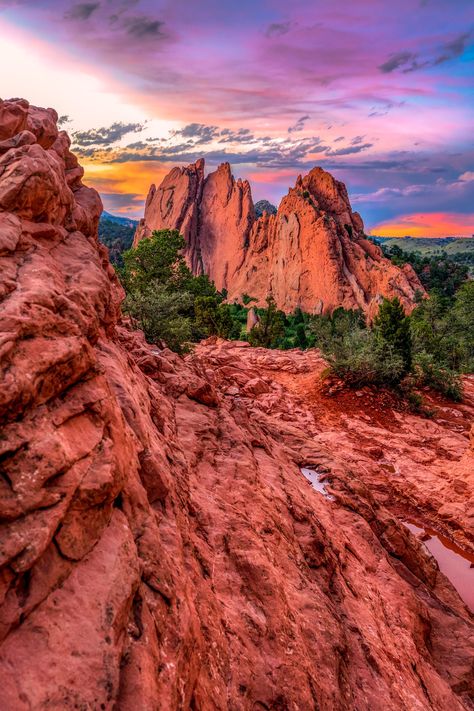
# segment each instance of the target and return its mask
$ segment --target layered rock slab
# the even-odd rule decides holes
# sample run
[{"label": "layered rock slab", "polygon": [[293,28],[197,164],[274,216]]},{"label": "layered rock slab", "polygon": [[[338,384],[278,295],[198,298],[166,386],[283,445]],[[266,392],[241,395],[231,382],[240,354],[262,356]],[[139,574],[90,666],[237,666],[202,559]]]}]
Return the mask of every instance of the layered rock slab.
[{"label": "layered rock slab", "polygon": [[361,309],[371,317],[375,314],[382,297],[392,298],[397,295],[407,312],[413,308],[417,291],[423,295],[424,289],[410,265],[399,269],[383,256],[381,250],[366,238],[360,214],[352,211],[345,186],[321,168],[314,168],[307,176],[300,177],[282,200],[276,214],[264,212],[257,220],[248,182],[234,179],[227,162],[204,178],[204,160],[184,168],[174,168],[165,178],[159,188],[151,187],[142,221],[135,236],[135,245],[154,230],[166,228],[181,230],[186,240],[186,257],[195,274],[205,272],[220,290],[226,289],[230,300],[241,300],[244,294],[255,297],[258,305],[265,305],[266,296],[272,294],[278,307],[289,313],[298,307],[310,313],[328,313],[339,307]]},{"label": "layered rock slab", "polygon": [[[67,708],[118,709],[363,709],[470,709],[472,693],[473,620],[447,581],[442,584],[435,564],[353,473],[341,478],[341,495],[335,504],[322,499],[303,479],[287,427],[272,427],[249,403],[273,388],[253,373],[235,375],[235,354],[222,352],[216,378],[209,358],[197,354],[186,362],[165,349],[150,345],[120,317],[121,289],[96,236],[101,204],[96,192],[85,187],[65,133],[51,130],[57,115],[21,102],[0,102],[3,149],[0,196],[9,195],[0,217],[1,300],[0,577],[0,707],[7,710]],[[34,138],[18,149],[25,124]],[[296,416],[300,432],[309,415],[302,407]],[[226,391],[240,377],[236,397]],[[249,396],[239,397],[241,386]]]}]

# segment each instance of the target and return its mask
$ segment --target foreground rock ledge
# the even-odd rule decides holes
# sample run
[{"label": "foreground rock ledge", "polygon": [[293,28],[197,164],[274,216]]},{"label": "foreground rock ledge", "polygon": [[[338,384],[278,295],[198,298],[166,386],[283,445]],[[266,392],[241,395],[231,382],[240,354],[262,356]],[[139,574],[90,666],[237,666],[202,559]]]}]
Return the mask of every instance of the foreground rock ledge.
[{"label": "foreground rock ledge", "polygon": [[[264,416],[272,407],[271,392],[287,386],[255,376],[248,362],[238,374],[238,352],[212,346],[185,360],[151,346],[119,320],[122,292],[96,235],[101,203],[97,193],[81,184],[82,171],[70,151],[67,135],[56,130],[56,113],[17,101],[0,103],[1,398],[0,559],[0,708],[5,711],[44,709],[345,710],[472,709],[474,632],[472,617],[423,547],[371,493],[357,471],[334,459],[334,502],[329,502],[310,487],[299,472],[299,464],[317,464],[319,448],[327,466],[332,453],[320,443],[312,444],[311,412],[288,390],[292,421]],[[295,444],[306,428],[308,449]]]}]

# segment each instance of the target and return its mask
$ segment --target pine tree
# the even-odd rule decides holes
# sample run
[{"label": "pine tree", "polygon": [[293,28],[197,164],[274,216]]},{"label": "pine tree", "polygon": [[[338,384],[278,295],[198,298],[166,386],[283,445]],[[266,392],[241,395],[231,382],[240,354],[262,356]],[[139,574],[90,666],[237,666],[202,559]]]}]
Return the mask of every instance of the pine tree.
[{"label": "pine tree", "polygon": [[384,299],[380,306],[378,314],[374,321],[374,327],[377,339],[382,349],[382,354],[385,347],[389,347],[392,352],[402,358],[404,369],[404,374],[408,373],[411,369],[412,365],[412,343],[409,319],[406,315],[398,297],[396,297],[391,300]]}]

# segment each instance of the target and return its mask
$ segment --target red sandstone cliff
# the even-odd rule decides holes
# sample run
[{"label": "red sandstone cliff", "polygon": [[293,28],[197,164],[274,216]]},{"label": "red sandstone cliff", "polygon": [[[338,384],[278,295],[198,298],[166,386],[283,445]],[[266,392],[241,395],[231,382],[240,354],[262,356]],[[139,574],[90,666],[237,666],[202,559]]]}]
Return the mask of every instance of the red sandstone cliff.
[{"label": "red sandstone cliff", "polygon": [[185,168],[174,168],[157,189],[152,186],[147,200],[144,217],[136,233],[135,244],[155,229],[170,228],[180,230],[187,241],[186,258],[195,273],[206,272],[219,289],[227,288],[229,300],[239,300],[246,293],[256,298],[262,306],[268,294],[272,293],[279,308],[291,313],[297,306],[310,313],[330,312],[340,305],[346,308],[360,308],[371,316],[375,313],[382,297],[398,296],[407,311],[412,309],[416,290],[424,291],[411,266],[399,268],[383,257],[380,249],[365,238],[362,221],[358,213],[352,212],[345,185],[320,168],[315,168],[303,178],[299,177],[295,185],[282,200],[276,215],[266,215],[256,219],[248,181],[234,180],[227,162],[204,178],[204,160]]},{"label": "red sandstone cliff", "polygon": [[[187,361],[147,343],[120,321],[121,290],[96,235],[101,203],[95,191],[81,185],[81,173],[64,132],[57,133],[55,112],[16,102],[0,102],[0,396],[0,708],[4,711],[65,709],[237,711],[280,710],[465,711],[473,707],[474,618],[418,540],[401,525],[389,506],[398,500],[392,482],[407,481],[412,504],[432,513],[466,546],[472,545],[472,470],[468,434],[458,420],[472,418],[472,404],[450,425],[416,419],[408,425],[426,442],[424,450],[401,436],[386,454],[387,461],[404,463],[393,478],[377,453],[362,454],[371,436],[369,421],[357,443],[357,424],[347,419],[340,450],[337,421],[325,425],[324,414],[293,391],[318,373],[318,352],[275,354],[232,344],[202,345]],[[324,465],[331,478],[333,502],[313,490],[299,471],[301,465]],[[430,466],[431,444],[439,436],[443,472]],[[426,487],[413,470],[422,460],[431,474]],[[377,423],[372,435],[381,438],[390,425]],[[454,484],[437,493],[442,478]]]},{"label": "red sandstone cliff", "polygon": [[226,288],[240,268],[250,230],[256,218],[248,182],[234,179],[229,164],[225,163],[204,179],[204,159],[183,168],[174,168],[165,178],[157,190],[152,184],[147,199],[145,209],[145,218],[139,223],[133,244],[150,235],[153,230],[165,228],[178,229],[186,239],[186,259],[195,274],[205,273],[211,276],[218,289]]}]

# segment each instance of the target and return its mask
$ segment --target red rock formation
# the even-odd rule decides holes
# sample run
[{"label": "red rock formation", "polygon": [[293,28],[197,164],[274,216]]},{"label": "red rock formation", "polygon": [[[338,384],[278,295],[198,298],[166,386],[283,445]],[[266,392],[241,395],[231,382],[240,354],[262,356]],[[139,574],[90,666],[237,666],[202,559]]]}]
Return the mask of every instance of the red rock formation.
[{"label": "red rock formation", "polygon": [[145,206],[145,219],[141,220],[137,228],[134,241],[135,246],[142,237],[149,237],[152,231],[167,228],[178,229],[187,242],[187,257],[190,266],[195,274],[202,273],[202,261],[199,254],[198,229],[199,207],[201,201],[204,178],[204,160],[200,160],[186,168],[174,168],[164,179],[158,189],[152,184],[148,194]]},{"label": "red rock formation", "polygon": [[[273,378],[265,373],[274,354],[222,344],[204,346],[186,360],[150,344],[120,321],[121,290],[96,235],[101,199],[81,183],[81,169],[69,151],[67,135],[50,129],[57,116],[21,102],[0,102],[0,181],[1,367],[0,430],[0,709],[7,711],[59,709],[182,709],[207,710],[304,709],[397,711],[404,709],[467,711],[472,705],[473,618],[419,541],[388,510],[390,481],[383,492],[368,492],[363,471],[314,438],[314,413],[286,387],[276,382],[279,374],[302,373],[316,355],[275,354]],[[329,502],[310,487],[299,471],[300,464],[317,464],[319,455],[332,468],[335,501]],[[436,497],[432,480],[424,493],[432,502]]]},{"label": "red rock formation", "polygon": [[365,238],[362,221],[358,213],[352,212],[345,185],[320,168],[315,168],[304,178],[299,177],[294,188],[283,198],[276,215],[264,215],[256,220],[249,183],[233,179],[228,162],[203,179],[204,160],[184,169],[174,168],[157,190],[152,186],[147,201],[144,218],[137,231],[135,243],[155,229],[169,228],[181,230],[187,242],[186,254],[188,262],[195,273],[206,272],[219,289],[227,288],[229,300],[240,300],[245,293],[255,297],[262,307],[268,294],[272,293],[279,308],[290,313],[297,307],[311,313],[331,312],[335,307],[360,308],[370,316],[375,314],[382,297],[398,296],[407,311],[412,310],[416,291],[425,291],[410,265],[400,269],[384,258],[380,249]]},{"label": "red rock formation", "polygon": [[168,228],[179,230],[186,240],[186,259],[195,274],[208,273],[219,289],[227,288],[230,276],[237,272],[243,258],[245,244],[255,217],[249,183],[234,180],[228,163],[223,164],[204,180],[204,160],[202,159],[186,168],[174,168],[165,178],[157,190],[152,184],[147,198],[144,219],[140,221],[135,237],[134,244],[144,237],[150,236],[153,230]]}]

